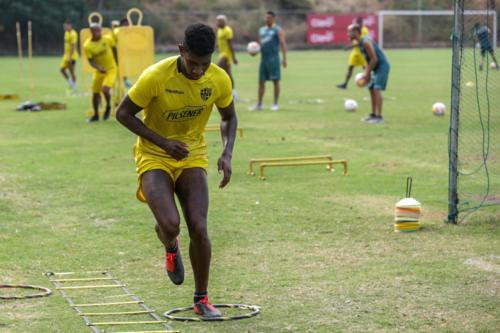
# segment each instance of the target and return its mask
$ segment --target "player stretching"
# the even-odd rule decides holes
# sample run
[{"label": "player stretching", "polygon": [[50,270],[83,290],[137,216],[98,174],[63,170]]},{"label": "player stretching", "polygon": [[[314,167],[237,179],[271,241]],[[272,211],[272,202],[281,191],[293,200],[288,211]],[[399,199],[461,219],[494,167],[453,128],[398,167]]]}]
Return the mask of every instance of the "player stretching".
[{"label": "player stretching", "polygon": [[84,44],[83,48],[90,65],[95,69],[93,76],[92,91],[93,95],[92,99],[94,114],[88,121],[94,122],[99,120],[99,106],[101,99],[101,91],[105,97],[106,103],[105,113],[103,117],[104,121],[108,119],[111,111],[111,95],[110,91],[114,84],[117,74],[117,57],[115,44],[110,36],[102,36],[102,31],[101,26],[97,23],[90,24],[91,37]]},{"label": "player stretching", "polygon": [[382,110],[383,99],[381,91],[385,90],[387,83],[390,67],[390,66],[384,54],[378,45],[368,37],[361,37],[361,29],[359,25],[353,24],[348,27],[348,33],[351,40],[359,45],[359,48],[365,59],[367,64],[364,70],[364,75],[365,79],[368,83],[368,87],[370,91],[371,102],[372,106],[372,113],[367,117],[363,119],[366,123],[373,124],[383,123]]},{"label": "player stretching", "polygon": [[486,52],[489,52],[493,60],[494,66],[497,70],[500,69],[492,47],[490,43],[489,36],[489,30],[486,25],[482,26],[478,23],[475,23],[474,28],[474,36],[476,41],[479,41],[481,49],[481,58],[479,68],[481,71],[483,68]]},{"label": "player stretching", "polygon": [[[349,57],[348,64],[348,69],[344,83],[338,84],[337,87],[341,89],[346,89],[349,81],[352,75],[354,67],[359,66],[363,68],[366,66],[366,62],[362,55],[358,45],[356,41],[352,41],[351,45],[345,48],[347,50],[352,49]],[[367,27],[363,25],[363,17],[357,17],[356,22],[361,28],[361,37],[369,36],[369,32]]]},{"label": "player stretching", "polygon": [[[139,137],[134,149],[138,183],[137,198],[148,204],[156,220],[156,234],[165,247],[167,273],[173,284],[182,284],[184,280],[184,271],[178,239],[180,228],[180,219],[174,196],[178,198],[188,228],[190,240],[189,253],[195,281],[194,312],[205,317],[221,317],[220,311],[209,303],[207,293],[211,255],[211,244],[207,233],[208,191],[206,171],[208,166],[207,147],[204,137],[205,127],[215,103],[221,116],[221,131],[223,142],[223,151],[218,160],[218,169],[224,176],[218,187],[223,188],[229,183],[231,175],[231,161],[237,123],[232,95],[230,78],[224,70],[210,62],[215,48],[215,34],[211,27],[201,24],[193,24],[186,29],[183,43],[179,45],[180,56],[168,58],[146,69],[118,107],[117,120]],[[144,121],[139,120],[135,115],[144,109]]]},{"label": "player stretching", "polygon": [[218,65],[226,71],[231,79],[233,90],[233,97],[236,101],[237,95],[235,87],[234,80],[231,69],[231,65],[234,63],[236,65],[238,64],[232,44],[233,34],[231,27],[227,25],[227,17],[224,15],[218,15],[216,19],[217,21],[217,43],[219,51],[219,58]]},{"label": "player stretching", "polygon": [[[64,34],[64,54],[61,61],[60,66],[60,71],[64,77],[67,81],[73,91],[77,90],[76,89],[76,78],[74,69],[78,55],[77,47],[78,37],[77,33],[72,27],[72,21],[66,20],[63,25],[65,33]],[[70,74],[68,76],[67,70]]]}]

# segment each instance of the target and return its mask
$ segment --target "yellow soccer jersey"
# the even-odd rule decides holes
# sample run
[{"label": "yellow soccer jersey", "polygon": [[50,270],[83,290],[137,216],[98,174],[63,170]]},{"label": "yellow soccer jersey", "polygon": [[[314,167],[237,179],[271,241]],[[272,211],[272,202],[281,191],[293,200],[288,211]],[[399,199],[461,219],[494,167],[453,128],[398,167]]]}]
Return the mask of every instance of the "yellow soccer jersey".
[{"label": "yellow soccer jersey", "polygon": [[[214,104],[220,108],[227,108],[232,101],[232,85],[229,77],[223,69],[212,63],[202,77],[197,80],[190,80],[180,72],[179,65],[181,60],[179,56],[168,58],[151,66],[144,71],[134,86],[129,90],[128,95],[133,102],[144,109],[144,123],[148,128],[166,138],[183,142],[188,145],[189,158],[208,155],[204,134],[205,127],[211,113]],[[162,157],[169,157],[165,151],[151,142],[139,137],[136,146],[136,153],[143,153],[155,155]]]},{"label": "yellow soccer jersey", "polygon": [[116,45],[118,41],[118,37],[119,29],[118,27],[113,29],[112,28],[111,35],[110,33],[112,39],[115,44]]},{"label": "yellow soccer jersey", "polygon": [[[361,29],[361,37],[369,36],[369,31],[367,27],[365,26],[364,25]],[[352,45],[357,46],[358,44],[358,42],[354,40],[352,41]]]},{"label": "yellow soccer jersey", "polygon": [[[78,52],[76,46],[78,41],[78,37],[77,32],[73,29],[70,31],[65,31],[64,36],[64,56],[68,58],[69,59],[71,55],[71,60],[77,60],[78,58]],[[73,53],[74,54],[70,54],[72,45],[75,45],[75,49]]]},{"label": "yellow soccer jersey", "polygon": [[232,54],[231,49],[229,45],[229,39],[230,41],[233,37],[233,32],[231,28],[227,25],[223,28],[219,28],[217,31],[217,39],[219,51],[220,54],[225,54],[232,59]]},{"label": "yellow soccer jersey", "polygon": [[112,50],[112,47],[115,47],[115,44],[110,36],[106,35],[101,37],[101,39],[97,41],[92,41],[90,37],[84,44],[83,49],[85,56],[89,59],[93,59],[97,65],[104,67],[105,70],[116,68],[116,64]]},{"label": "yellow soccer jersey", "polygon": [[363,25],[361,29],[361,36],[364,37],[369,35],[369,31],[367,27]]}]

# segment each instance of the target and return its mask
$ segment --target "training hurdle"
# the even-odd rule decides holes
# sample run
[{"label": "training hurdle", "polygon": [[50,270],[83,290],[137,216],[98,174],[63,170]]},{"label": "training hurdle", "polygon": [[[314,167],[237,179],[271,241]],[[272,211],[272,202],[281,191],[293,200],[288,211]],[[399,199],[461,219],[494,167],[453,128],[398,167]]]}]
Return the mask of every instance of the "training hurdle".
[{"label": "training hurdle", "polygon": [[[208,132],[220,132],[220,126],[216,125],[208,125],[205,127],[205,131]],[[239,127],[237,129],[240,138],[243,138],[244,134],[244,129]]]},{"label": "training hurdle", "polygon": [[317,155],[313,156],[303,156],[291,157],[269,158],[265,158],[251,159],[249,162],[249,166],[247,174],[252,176],[255,175],[253,168],[254,164],[259,164],[259,180],[266,180],[265,176],[264,171],[266,167],[278,167],[297,166],[320,165],[326,165],[327,170],[333,173],[335,164],[342,164],[344,169],[344,175],[346,176],[348,172],[347,160],[334,160],[331,155]]},{"label": "training hurdle", "polygon": [[[122,332],[120,333],[143,333],[147,332],[168,333],[179,333],[179,331],[173,329],[168,323],[168,321],[163,319],[158,315],[137,296],[131,293],[121,281],[114,277],[107,271],[90,271],[81,273],[69,272],[49,272],[45,274],[50,281],[82,319],[89,328],[95,333],[103,333],[108,331],[100,328],[102,326],[113,326],[156,324],[164,328],[160,330],[148,331],[143,330]],[[123,294],[112,296],[113,297],[126,297],[131,299],[117,302],[106,302],[78,303],[73,300],[74,296],[69,296],[66,291],[73,290],[99,290],[119,287]],[[108,321],[94,322],[88,317],[131,316],[139,316],[144,315],[151,317],[152,320],[130,321]],[[113,311],[85,311],[84,308],[118,307],[126,305],[136,305],[140,307],[140,310]],[[73,282],[93,283],[82,285],[64,285]],[[72,277],[76,274],[81,274],[85,277]],[[103,284],[98,284],[100,280]],[[103,296],[105,298],[111,296]]]}]

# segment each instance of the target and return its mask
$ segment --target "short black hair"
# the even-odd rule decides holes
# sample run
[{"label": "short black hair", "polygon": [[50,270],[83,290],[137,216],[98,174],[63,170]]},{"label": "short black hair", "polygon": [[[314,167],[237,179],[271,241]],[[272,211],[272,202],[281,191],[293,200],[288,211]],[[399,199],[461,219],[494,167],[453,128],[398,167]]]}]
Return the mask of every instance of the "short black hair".
[{"label": "short black hair", "polygon": [[274,19],[276,16],[276,14],[272,11],[270,10],[265,13],[273,17]]},{"label": "short black hair", "polygon": [[119,25],[122,26],[127,25],[128,27],[129,23],[129,22],[127,18],[123,18],[119,21]]},{"label": "short black hair", "polygon": [[188,26],[185,31],[183,44],[187,52],[193,53],[198,56],[205,56],[213,53],[215,49],[215,34],[213,30],[210,26],[201,23],[197,23]]},{"label": "short black hair", "polygon": [[66,24],[72,24],[71,20],[69,19],[67,19],[63,22]]}]

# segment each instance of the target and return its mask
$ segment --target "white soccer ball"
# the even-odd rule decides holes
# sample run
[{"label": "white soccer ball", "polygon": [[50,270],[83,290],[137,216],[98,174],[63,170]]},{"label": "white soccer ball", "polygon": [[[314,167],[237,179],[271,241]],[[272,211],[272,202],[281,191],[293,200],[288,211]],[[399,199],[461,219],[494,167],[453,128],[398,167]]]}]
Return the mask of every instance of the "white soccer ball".
[{"label": "white soccer ball", "polygon": [[358,108],[358,103],[354,100],[350,99],[346,99],[348,100],[345,100],[344,107],[345,111],[350,112],[355,112]]},{"label": "white soccer ball", "polygon": [[493,69],[497,69],[497,66],[495,62],[491,62],[490,64],[490,68]]},{"label": "white soccer ball", "polygon": [[365,73],[359,73],[355,75],[355,80],[356,84],[360,87],[362,87],[366,86],[367,82],[366,78],[364,74]]},{"label": "white soccer ball", "polygon": [[256,41],[252,41],[247,44],[247,51],[250,55],[254,56],[260,52],[260,45]]},{"label": "white soccer ball", "polygon": [[433,104],[432,109],[433,114],[437,116],[442,116],[445,114],[446,108],[445,104],[440,102],[438,102]]}]

